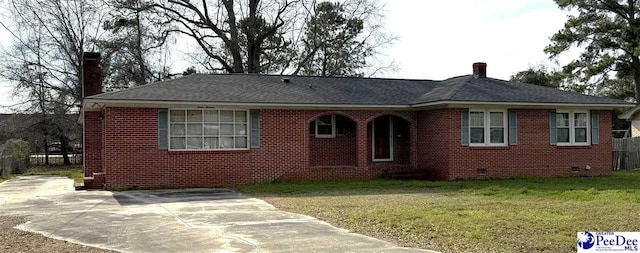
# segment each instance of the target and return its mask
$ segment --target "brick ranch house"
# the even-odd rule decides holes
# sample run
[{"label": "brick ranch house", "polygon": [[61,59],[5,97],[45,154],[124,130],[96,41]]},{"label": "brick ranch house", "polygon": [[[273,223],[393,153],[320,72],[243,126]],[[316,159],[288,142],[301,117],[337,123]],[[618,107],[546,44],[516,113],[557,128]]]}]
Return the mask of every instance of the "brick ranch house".
[{"label": "brick ranch house", "polygon": [[612,174],[611,138],[612,108],[634,106],[619,100],[577,94],[539,86],[494,79],[486,76],[486,63],[473,63],[473,74],[439,81],[367,78],[284,76],[239,74],[229,75],[196,74],[113,92],[102,93],[99,53],[87,53],[84,60],[83,100],[81,116],[84,130],[84,171],[86,187],[115,189],[133,187],[150,188],[223,187],[280,180],[321,180],[366,179],[403,173],[434,180],[445,180],[526,176],[549,177],[579,175],[584,176]]}]

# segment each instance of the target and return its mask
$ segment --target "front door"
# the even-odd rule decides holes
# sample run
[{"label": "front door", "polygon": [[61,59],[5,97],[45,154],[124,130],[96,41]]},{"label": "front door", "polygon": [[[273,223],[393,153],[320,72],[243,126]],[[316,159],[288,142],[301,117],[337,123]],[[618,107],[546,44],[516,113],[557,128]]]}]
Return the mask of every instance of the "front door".
[{"label": "front door", "polygon": [[382,116],[373,120],[372,125],[372,139],[373,161],[393,161],[393,122],[391,116]]}]

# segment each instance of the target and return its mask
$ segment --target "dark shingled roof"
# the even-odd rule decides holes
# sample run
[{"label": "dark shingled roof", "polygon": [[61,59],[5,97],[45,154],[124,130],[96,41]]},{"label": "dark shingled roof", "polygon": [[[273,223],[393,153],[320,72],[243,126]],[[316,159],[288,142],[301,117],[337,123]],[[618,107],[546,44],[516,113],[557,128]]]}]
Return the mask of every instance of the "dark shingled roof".
[{"label": "dark shingled roof", "polygon": [[[628,104],[620,100],[584,95],[545,87],[490,78],[475,78],[471,75],[456,77],[440,81],[372,78],[286,76],[240,74],[195,74],[187,76],[118,91],[91,96],[89,99],[114,100],[196,102],[247,103],[299,104],[375,105],[414,105],[439,101],[478,102],[560,103],[573,104]],[[282,78],[288,78],[290,82],[284,82]]]}]

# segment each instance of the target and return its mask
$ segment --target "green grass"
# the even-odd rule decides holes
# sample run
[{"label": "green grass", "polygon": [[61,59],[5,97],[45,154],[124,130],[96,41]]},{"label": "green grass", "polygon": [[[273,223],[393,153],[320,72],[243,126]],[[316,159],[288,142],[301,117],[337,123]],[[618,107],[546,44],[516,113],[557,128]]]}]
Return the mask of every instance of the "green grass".
[{"label": "green grass", "polygon": [[73,179],[75,183],[83,182],[83,173],[82,168],[75,166],[65,167],[59,166],[54,167],[37,167],[31,168],[21,174],[11,174],[4,177],[0,177],[0,182],[13,178],[17,176],[41,175],[52,176],[62,176],[67,177]]},{"label": "green grass", "polygon": [[531,178],[496,180],[439,182],[384,180],[317,183],[278,183],[254,185],[239,188],[242,192],[260,197],[280,208],[290,211],[310,215],[351,230],[408,246],[451,252],[575,252],[576,231],[640,231],[640,222],[636,222],[640,214],[640,170],[617,172],[608,177],[556,178],[551,179]]}]

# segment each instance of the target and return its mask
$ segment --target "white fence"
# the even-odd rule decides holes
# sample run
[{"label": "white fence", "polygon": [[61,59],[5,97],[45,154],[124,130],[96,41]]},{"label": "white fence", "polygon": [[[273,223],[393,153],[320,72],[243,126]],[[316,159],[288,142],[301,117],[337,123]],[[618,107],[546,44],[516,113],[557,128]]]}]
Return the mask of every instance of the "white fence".
[{"label": "white fence", "polygon": [[[30,161],[32,165],[45,165],[46,158],[45,155],[33,155],[30,157]],[[52,165],[63,165],[64,163],[63,156],[61,155],[49,155],[49,164]],[[68,154],[69,158],[72,164],[82,164],[82,154]]]}]

